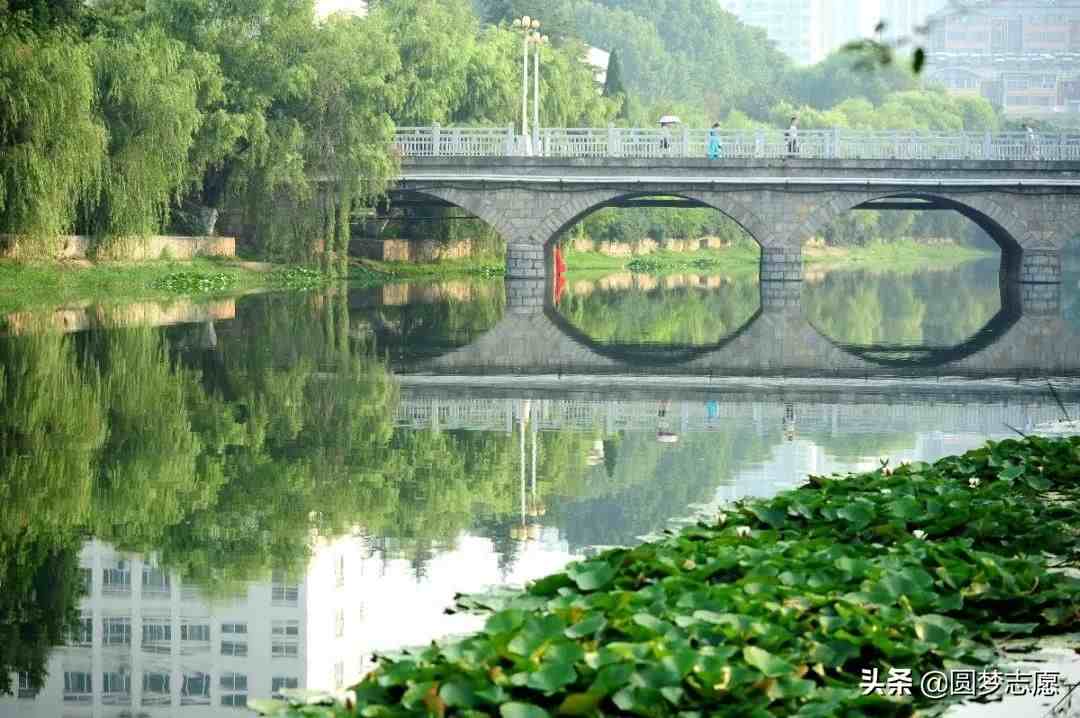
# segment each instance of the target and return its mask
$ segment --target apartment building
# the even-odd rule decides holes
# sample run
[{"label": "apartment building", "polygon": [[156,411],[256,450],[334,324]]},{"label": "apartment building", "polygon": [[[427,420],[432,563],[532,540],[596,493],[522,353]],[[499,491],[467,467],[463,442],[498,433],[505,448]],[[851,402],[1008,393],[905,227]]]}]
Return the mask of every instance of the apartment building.
[{"label": "apartment building", "polygon": [[930,17],[944,9],[948,4],[948,0],[880,0],[880,18],[886,25],[883,36],[888,41],[896,42],[901,39],[914,39],[918,41],[924,36],[919,33],[925,29]]},{"label": "apartment building", "polygon": [[49,658],[47,682],[39,692],[31,692],[26,676],[19,676],[16,696],[0,698],[0,715],[13,718],[162,718],[178,716],[185,718],[231,715],[251,698],[267,697],[283,689],[306,687],[306,592],[304,583],[290,581],[276,573],[270,582],[251,585],[243,596],[229,601],[209,600],[198,587],[183,585],[177,576],[158,569],[152,558],[116,552],[109,544],[90,540],[80,553],[80,565],[87,592],[80,605],[81,617],[77,634]]},{"label": "apartment building", "polygon": [[959,9],[947,9],[932,16],[929,40],[930,55],[929,78],[943,84],[951,93],[983,96],[1009,114],[1028,116],[1050,116],[1063,113],[1080,113],[1080,0],[984,0],[980,2],[969,2]]},{"label": "apartment building", "polygon": [[880,16],[880,0],[720,0],[722,8],[735,15],[745,24],[762,28],[779,49],[800,65],[814,64],[852,40],[871,36]]}]

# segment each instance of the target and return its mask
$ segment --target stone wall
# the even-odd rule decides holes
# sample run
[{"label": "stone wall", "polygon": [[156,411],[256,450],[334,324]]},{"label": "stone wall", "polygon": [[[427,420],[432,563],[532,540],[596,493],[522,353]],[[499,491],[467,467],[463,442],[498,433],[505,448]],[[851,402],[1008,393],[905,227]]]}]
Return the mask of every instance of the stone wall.
[{"label": "stone wall", "polygon": [[[95,248],[96,241],[92,237],[71,235],[57,238],[48,254],[52,259],[86,259],[138,261],[167,258],[184,260],[198,257],[219,256],[236,257],[236,243],[234,237],[200,237],[158,236],[122,238],[110,240],[104,248]],[[20,251],[18,244],[10,235],[0,236],[0,258],[15,259],[32,256]]]},{"label": "stone wall", "polygon": [[433,240],[377,239],[361,239],[350,242],[350,254],[380,261],[395,261],[427,263],[448,260],[468,258],[473,254],[472,240],[461,240],[449,243],[445,243]]},{"label": "stone wall", "polygon": [[658,241],[648,237],[632,242],[597,241],[585,238],[574,239],[570,245],[573,252],[593,252],[612,257],[621,257],[646,256],[658,251],[677,253],[691,253],[706,249],[715,250],[729,248],[732,243],[715,236],[696,239],[664,239]]}]

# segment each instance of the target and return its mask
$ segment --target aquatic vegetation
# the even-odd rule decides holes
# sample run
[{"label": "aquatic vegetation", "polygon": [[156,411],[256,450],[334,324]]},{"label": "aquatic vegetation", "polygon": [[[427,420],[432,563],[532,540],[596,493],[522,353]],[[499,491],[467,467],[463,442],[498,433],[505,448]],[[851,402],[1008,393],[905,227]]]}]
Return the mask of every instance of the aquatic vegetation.
[{"label": "aquatic vegetation", "polygon": [[[998,640],[1075,631],[1080,624],[1080,580],[1060,570],[1080,562],[1080,437],[1055,440],[1035,437],[993,443],[964,455],[844,477],[812,477],[806,486],[769,499],[737,503],[711,524],[700,524],[632,549],[615,549],[532,584],[524,591],[459,597],[457,609],[487,613],[484,630],[463,640],[381,658],[379,667],[355,687],[355,703],[330,703],[323,697],[297,698],[293,704],[258,702],[258,709],[274,715],[369,716],[444,715],[522,717],[593,715],[909,715],[914,708],[944,707],[919,693],[919,677],[926,671],[995,664]],[[910,668],[915,687],[910,696],[866,695],[860,684],[863,669]]]},{"label": "aquatic vegetation", "polygon": [[202,294],[226,291],[233,288],[236,283],[236,277],[223,272],[208,273],[190,272],[174,272],[155,280],[152,284],[152,288],[183,294]]},{"label": "aquatic vegetation", "polygon": [[309,267],[295,266],[278,270],[272,273],[270,279],[272,284],[294,289],[305,289],[325,285],[329,276],[317,270]]}]

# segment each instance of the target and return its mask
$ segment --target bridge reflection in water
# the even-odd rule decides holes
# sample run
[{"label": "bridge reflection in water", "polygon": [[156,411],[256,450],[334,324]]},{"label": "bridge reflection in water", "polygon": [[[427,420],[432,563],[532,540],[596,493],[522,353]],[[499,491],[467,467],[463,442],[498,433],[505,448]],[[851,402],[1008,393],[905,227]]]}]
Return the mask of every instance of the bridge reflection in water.
[{"label": "bridge reflection in water", "polygon": [[1080,335],[1063,318],[1060,284],[1025,284],[1002,280],[1000,310],[975,334],[954,346],[849,345],[828,338],[807,319],[802,306],[803,282],[761,282],[759,309],[741,328],[704,346],[689,346],[601,342],[585,335],[555,309],[551,280],[509,280],[506,284],[506,311],[494,326],[464,346],[449,348],[438,356],[404,357],[394,363],[396,373],[441,376],[496,375],[579,375],[634,374],[646,376],[675,376],[864,377],[884,374],[961,376],[972,378],[1015,377],[1066,377],[1080,375]]}]

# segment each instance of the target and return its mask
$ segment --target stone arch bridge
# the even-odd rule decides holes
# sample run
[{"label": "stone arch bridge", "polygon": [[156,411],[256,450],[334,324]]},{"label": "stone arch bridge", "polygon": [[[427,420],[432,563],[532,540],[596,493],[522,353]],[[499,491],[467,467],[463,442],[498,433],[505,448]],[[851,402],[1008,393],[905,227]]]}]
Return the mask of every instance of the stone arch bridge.
[{"label": "stone arch bridge", "polygon": [[805,241],[846,212],[857,209],[908,210],[926,209],[958,211],[983,228],[1003,249],[1003,276],[1009,281],[1050,284],[1060,282],[1062,248],[1080,229],[1080,159],[1049,161],[1027,160],[851,159],[767,157],[712,161],[691,157],[605,158],[421,156],[403,158],[402,175],[392,196],[396,201],[459,207],[493,227],[507,242],[507,275],[512,278],[542,278],[551,273],[550,249],[558,236],[590,213],[612,206],[673,206],[714,208],[736,221],[761,247],[761,281],[799,281],[802,276],[802,247]]}]

